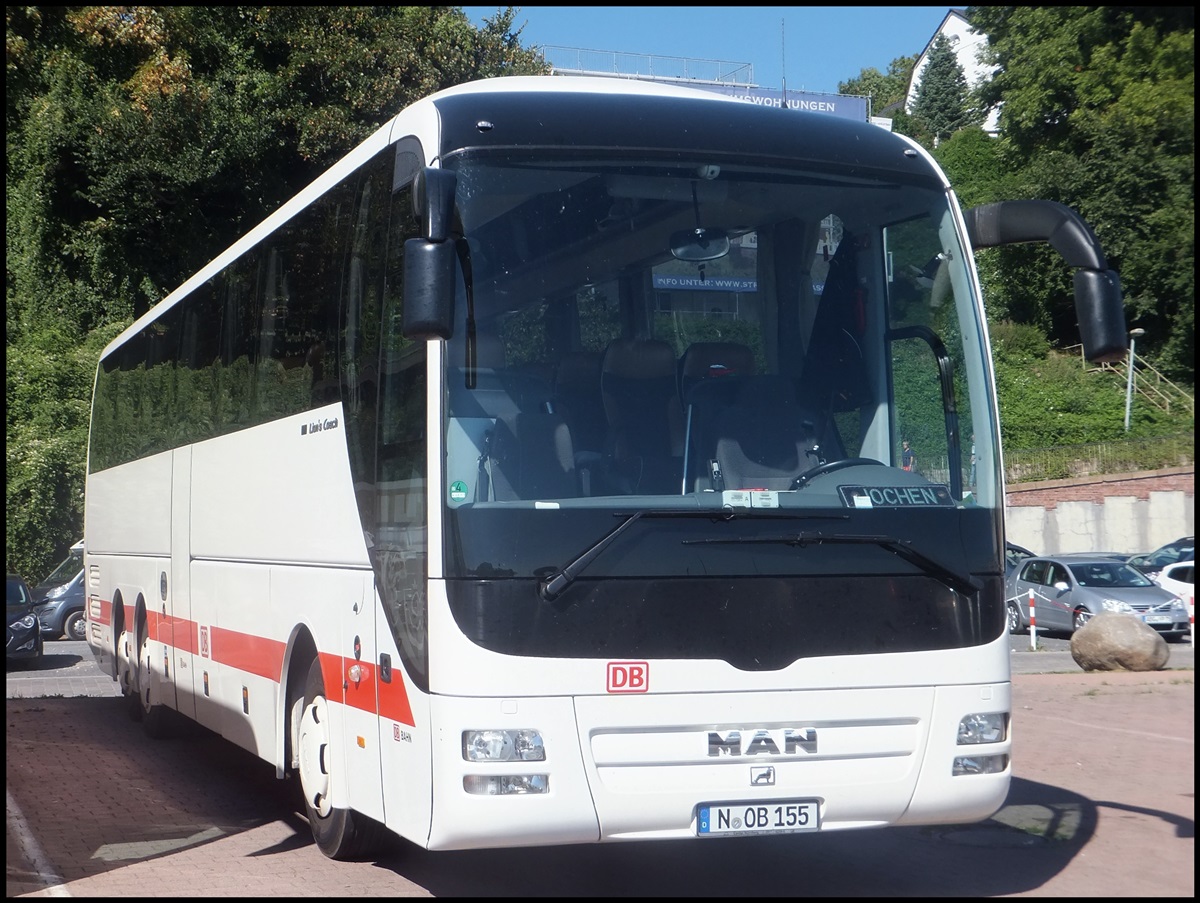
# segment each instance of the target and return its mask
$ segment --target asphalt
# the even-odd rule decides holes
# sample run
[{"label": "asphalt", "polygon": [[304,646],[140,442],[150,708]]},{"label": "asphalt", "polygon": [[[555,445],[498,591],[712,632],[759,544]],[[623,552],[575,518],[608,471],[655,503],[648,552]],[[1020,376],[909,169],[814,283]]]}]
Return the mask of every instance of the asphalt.
[{"label": "asphalt", "polygon": [[[195,756],[205,737],[138,747],[157,754],[140,758],[132,772],[120,740],[131,728],[117,699],[80,708],[70,697],[119,697],[116,686],[75,643],[50,643],[45,674],[27,670],[9,673],[6,681],[9,700],[52,697],[38,704],[10,703],[7,826],[8,896],[127,896],[132,886],[160,896],[152,888],[171,888],[180,896],[200,885],[206,897],[285,896],[461,896],[443,868],[386,863],[382,871],[371,863],[348,867],[312,855],[306,826],[295,812],[290,788],[279,782],[255,783],[266,775],[257,759],[219,744]],[[1012,813],[1059,810],[1064,786],[1077,777],[1084,784],[1068,787],[1086,812],[1089,796],[1121,810],[1120,818],[1084,819],[1105,829],[1104,837],[1088,835],[1098,861],[1089,861],[1068,845],[1050,874],[1029,873],[1028,850],[1009,850],[1008,835],[978,854],[1002,857],[966,868],[970,877],[955,884],[943,873],[935,884],[941,893],[978,895],[980,875],[994,883],[983,896],[1038,895],[1069,896],[1103,887],[1121,897],[1123,885],[1108,886],[1108,876],[1091,876],[1104,860],[1143,864],[1169,847],[1183,847],[1183,859],[1167,854],[1168,861],[1191,862],[1190,833],[1169,837],[1172,824],[1192,825],[1192,795],[1186,778],[1168,788],[1142,768],[1133,776],[1119,769],[1103,783],[1105,758],[1091,764],[1086,776],[1079,776],[1075,752],[1043,756],[1021,753],[1022,777],[1015,785]],[[1021,708],[1025,749],[1076,748],[1078,720],[1107,724],[1108,743],[1128,744],[1108,752],[1116,764],[1139,758],[1150,743],[1160,766],[1168,755],[1185,756],[1188,765],[1166,762],[1167,773],[1183,767],[1191,775],[1191,676],[1118,674],[1089,681],[1066,649],[1024,650],[1013,637],[1014,711]],[[65,749],[77,751],[93,774],[107,775],[113,783],[97,793],[72,780],[44,782],[55,766],[45,756]],[[926,835],[897,833],[887,836],[897,846],[886,862],[909,862],[930,847]],[[1166,671],[1194,668],[1192,644],[1172,643]],[[1190,867],[1177,866],[1166,895],[1194,897]],[[41,732],[17,730],[13,712],[44,711],[52,716],[39,722]],[[1082,681],[1099,713],[1086,716],[1076,708]],[[1105,706],[1136,694],[1136,713],[1110,711]],[[558,877],[588,871],[568,852]],[[491,870],[496,862],[483,858],[462,873]],[[1155,693],[1128,682],[1161,681]],[[1063,682],[1074,688],[1068,695],[1050,691]],[[214,869],[211,858],[218,848],[223,867]],[[981,841],[963,840],[973,850]],[[851,896],[862,888],[851,881]],[[649,895],[676,895],[660,889]],[[718,872],[735,867],[731,859]]]}]

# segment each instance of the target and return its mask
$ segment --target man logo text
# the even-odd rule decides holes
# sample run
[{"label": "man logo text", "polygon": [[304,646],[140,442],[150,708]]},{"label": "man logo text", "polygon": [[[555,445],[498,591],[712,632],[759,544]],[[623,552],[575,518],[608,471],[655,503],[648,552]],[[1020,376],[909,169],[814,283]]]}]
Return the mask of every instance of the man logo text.
[{"label": "man logo text", "polygon": [[717,732],[709,732],[707,753],[710,757],[729,756],[794,755],[801,753],[817,753],[817,734],[813,727],[778,731],[756,730],[744,736],[741,731],[731,731],[723,736]]}]

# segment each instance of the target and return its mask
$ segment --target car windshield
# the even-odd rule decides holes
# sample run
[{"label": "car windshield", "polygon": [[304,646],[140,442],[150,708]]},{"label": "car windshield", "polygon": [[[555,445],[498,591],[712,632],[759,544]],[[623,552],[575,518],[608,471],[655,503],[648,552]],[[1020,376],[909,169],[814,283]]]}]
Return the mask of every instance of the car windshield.
[{"label": "car windshield", "polygon": [[6,606],[20,606],[28,604],[30,599],[26,586],[20,578],[12,576],[8,576],[6,583]]},{"label": "car windshield", "polygon": [[1146,561],[1147,565],[1160,567],[1164,565],[1192,557],[1194,553],[1194,542],[1186,544],[1179,542],[1166,546],[1151,554]]},{"label": "car windshield", "polygon": [[73,549],[65,560],[60,563],[51,574],[44,579],[41,583],[57,585],[66,583],[74,579],[83,568],[83,551]]},{"label": "car windshield", "polygon": [[1090,562],[1070,565],[1071,572],[1080,586],[1095,588],[1119,588],[1146,587],[1155,585],[1151,580],[1134,568],[1126,564],[1111,562]]}]

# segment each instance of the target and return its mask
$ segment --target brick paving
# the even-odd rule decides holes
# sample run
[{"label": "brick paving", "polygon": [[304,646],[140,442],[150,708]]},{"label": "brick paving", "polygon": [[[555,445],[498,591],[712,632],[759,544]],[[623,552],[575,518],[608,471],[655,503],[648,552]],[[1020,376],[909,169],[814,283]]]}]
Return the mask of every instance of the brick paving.
[{"label": "brick paving", "polygon": [[[1063,652],[1014,653],[1014,782],[1008,805],[991,821],[954,830],[899,828],[881,832],[842,832],[748,843],[708,841],[431,853],[402,841],[371,862],[333,862],[315,850],[291,783],[275,781],[273,767],[198,727],[170,739],[150,742],[130,719],[113,683],[90,661],[54,645],[54,676],[9,673],[6,712],[6,896],[189,896],[204,897],[722,895],[794,895],[796,875],[817,896],[1141,896],[1194,896],[1194,671],[1083,674]],[[1046,844],[1016,828],[1031,819],[1076,827],[1062,843]],[[1191,669],[1194,658],[1190,644],[1172,644],[1170,669]],[[1103,750],[1084,739],[1104,735]],[[1152,882],[1147,886],[1147,862],[1154,862]]]}]

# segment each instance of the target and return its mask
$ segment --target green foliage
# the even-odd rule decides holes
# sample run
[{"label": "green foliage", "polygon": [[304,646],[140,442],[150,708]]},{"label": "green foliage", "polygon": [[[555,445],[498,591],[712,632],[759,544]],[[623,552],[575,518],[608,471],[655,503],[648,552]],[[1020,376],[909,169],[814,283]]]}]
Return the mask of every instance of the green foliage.
[{"label": "green foliage", "polygon": [[[29,577],[45,573],[82,532],[82,487],[92,376],[100,351],[116,334],[408,103],[435,90],[474,78],[545,72],[539,52],[522,46],[514,7],[501,8],[477,30],[459,7],[34,7],[6,7],[6,303],[7,555],[9,567]],[[913,113],[893,112],[894,129],[934,148],[966,207],[1003,198],[1044,197],[1073,206],[1093,225],[1125,289],[1129,324],[1148,330],[1138,344],[1172,380],[1194,381],[1194,7],[970,7],[967,18],[987,39],[998,73],[977,98],[962,85],[958,63],[935,46]],[[993,333],[1003,430],[1010,449],[1123,437],[1123,385],[1049,352],[1079,341],[1069,269],[1055,252],[1033,245],[983,251],[976,255]],[[885,74],[868,68],[838,90],[871,97],[875,114],[905,99],[916,56],[894,59]],[[602,347],[617,329],[614,308],[600,298],[584,324],[588,347]],[[1179,425],[1145,405],[1135,406],[1132,435],[1159,435]],[[1001,104],[1001,137],[992,141],[974,128],[977,104]],[[229,396],[213,417],[247,417],[246,400]],[[277,379],[280,399],[291,390]]]},{"label": "green foliage", "polygon": [[[989,59],[1001,67],[984,92],[989,103],[1001,102],[1002,149],[1008,166],[1018,179],[1022,196],[1057,200],[1080,211],[1101,238],[1111,267],[1119,272],[1126,297],[1128,325],[1146,328],[1145,346],[1163,372],[1177,382],[1194,383],[1194,7],[970,7],[970,24],[988,36]],[[1044,325],[1058,345],[1072,344],[1076,320],[1068,291],[1058,287],[1026,308],[1018,301],[1021,284],[1036,275],[1023,248],[999,251],[1012,280],[997,293],[1002,313]]]},{"label": "green foliage", "polygon": [[917,60],[916,56],[895,58],[889,65],[887,73],[880,73],[878,69],[870,68],[861,70],[859,76],[838,84],[838,92],[842,94],[871,97],[871,111],[873,115],[896,115],[887,109],[904,103],[913,68]]},{"label": "green foliage", "polygon": [[42,578],[82,533],[83,488],[93,356],[62,341],[61,337],[41,332],[29,346],[8,347],[6,359],[6,561],[8,569],[34,580]]},{"label": "green foliage", "polygon": [[1015,181],[1001,156],[999,143],[980,128],[971,126],[956,131],[933,151],[934,157],[942,167],[955,188],[960,202],[964,208],[995,202],[1017,196]]},{"label": "green foliage", "polygon": [[981,120],[969,105],[970,92],[963,72],[952,47],[945,35],[939,34],[932,47],[915,97],[909,112],[922,129],[932,136],[934,146],[947,139],[956,131]]},{"label": "green foliage", "polygon": [[[100,351],[110,339],[410,102],[441,88],[476,78],[547,71],[539,53],[521,46],[513,8],[501,9],[476,30],[459,7],[7,7],[6,146],[7,564],[27,577],[43,574],[82,533],[82,493],[92,376]],[[238,399],[228,398],[232,410],[213,414],[237,416]]]},{"label": "green foliage", "polygon": [[1125,384],[1119,371],[1098,371],[1085,364],[1081,356],[1051,350],[1039,329],[1014,323],[998,323],[989,328],[1000,407],[1002,444],[1011,449],[1037,449],[1119,440],[1169,436],[1192,432],[1194,425],[1191,419],[1181,423],[1178,413],[1170,415],[1140,399],[1134,406],[1130,432],[1124,432]]}]

